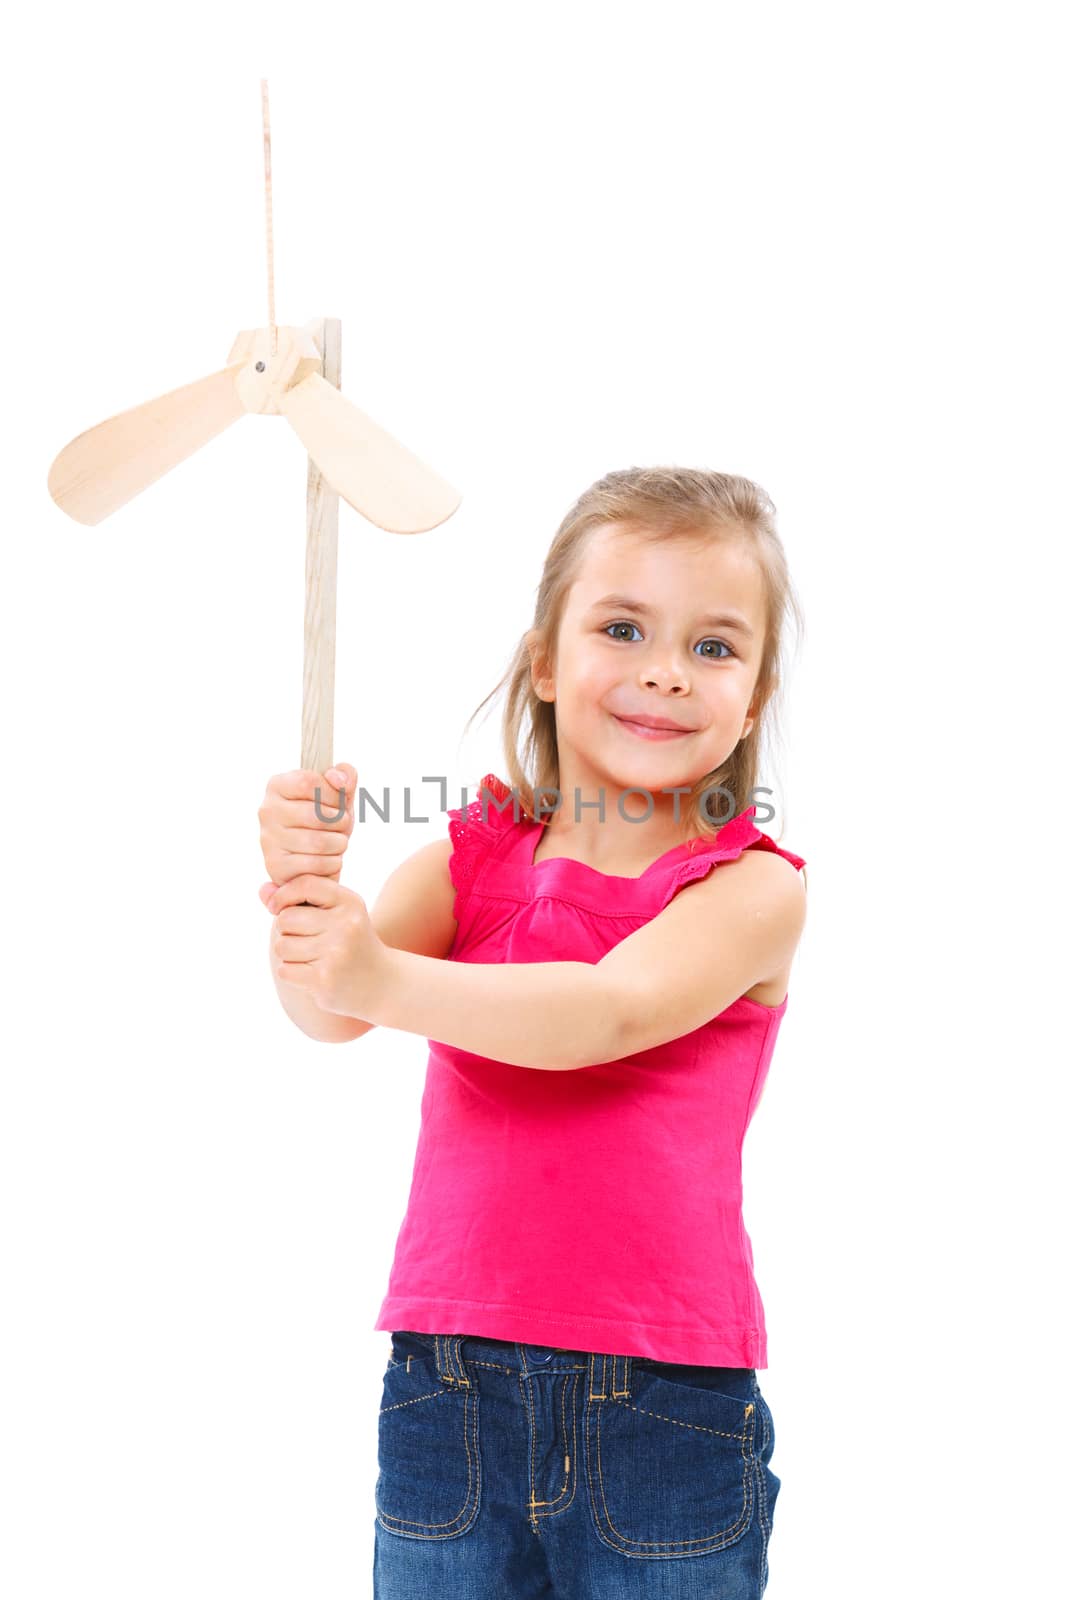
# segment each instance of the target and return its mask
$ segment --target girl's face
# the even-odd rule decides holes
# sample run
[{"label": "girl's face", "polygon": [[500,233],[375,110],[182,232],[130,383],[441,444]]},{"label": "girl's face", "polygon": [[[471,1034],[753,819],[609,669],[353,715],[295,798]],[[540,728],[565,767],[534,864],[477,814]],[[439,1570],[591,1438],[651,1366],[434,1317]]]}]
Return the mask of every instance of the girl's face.
[{"label": "girl's face", "polygon": [[[533,682],[540,697],[554,702],[560,758],[560,787],[565,808],[573,803],[574,788],[613,787],[606,797],[606,814],[623,788],[640,787],[651,792],[679,784],[692,784],[725,761],[755,720],[749,710],[764,642],[765,608],[761,574],[740,538],[648,542],[622,524],[609,524],[593,533],[567,599],[558,634],[554,676],[543,676],[547,665],[534,658]],[[631,725],[636,716],[668,719],[684,730],[656,738]]]}]

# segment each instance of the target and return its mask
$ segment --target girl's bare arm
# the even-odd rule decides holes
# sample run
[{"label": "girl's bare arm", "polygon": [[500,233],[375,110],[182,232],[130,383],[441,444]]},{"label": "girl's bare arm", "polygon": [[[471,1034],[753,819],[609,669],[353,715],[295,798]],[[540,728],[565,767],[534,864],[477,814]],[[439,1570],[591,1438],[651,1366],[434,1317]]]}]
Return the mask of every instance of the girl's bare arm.
[{"label": "girl's bare arm", "polygon": [[806,915],[806,894],[801,878],[783,857],[751,850],[683,890],[651,920],[625,937],[595,964],[580,961],[437,963],[400,950],[388,950],[378,987],[363,1004],[379,1023],[513,1065],[542,1070],[571,1070],[631,1055],[691,1032],[718,1015],[759,982],[771,980],[791,963]]}]

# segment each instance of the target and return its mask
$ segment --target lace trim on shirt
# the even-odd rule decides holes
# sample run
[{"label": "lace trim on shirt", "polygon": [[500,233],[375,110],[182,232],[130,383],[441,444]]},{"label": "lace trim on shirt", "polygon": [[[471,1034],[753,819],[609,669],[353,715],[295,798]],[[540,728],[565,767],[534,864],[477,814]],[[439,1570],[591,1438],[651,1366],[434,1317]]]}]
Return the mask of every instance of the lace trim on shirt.
[{"label": "lace trim on shirt", "polygon": [[512,798],[502,811],[499,806],[511,796],[511,789],[493,774],[487,774],[478,784],[477,797],[464,808],[448,808],[448,830],[453,847],[449,862],[451,880],[460,895],[464,897],[472,886],[480,867],[499,837],[515,824],[515,806]]},{"label": "lace trim on shirt", "polygon": [[764,848],[784,856],[798,870],[805,864],[804,859],[780,846],[768,834],[760,833],[758,837],[740,844],[721,845],[708,849],[677,867],[669,882],[666,901],[687,882],[702,878],[719,862],[737,858],[745,849]]}]

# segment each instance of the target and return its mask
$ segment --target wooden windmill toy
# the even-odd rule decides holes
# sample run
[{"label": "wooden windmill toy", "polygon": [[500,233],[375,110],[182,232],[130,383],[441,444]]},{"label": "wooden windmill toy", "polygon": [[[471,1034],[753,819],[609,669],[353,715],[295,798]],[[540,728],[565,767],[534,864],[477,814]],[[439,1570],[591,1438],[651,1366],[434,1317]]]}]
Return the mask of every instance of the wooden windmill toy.
[{"label": "wooden windmill toy", "polygon": [[341,321],[317,318],[300,328],[275,324],[268,87],[261,79],[263,119],[269,314],[268,327],[238,333],[223,369],[117,415],[78,435],[55,457],[48,474],[48,490],[59,507],[78,522],[95,526],[247,413],[284,416],[307,450],[308,464],[301,766],[323,774],[332,762],[338,499],[339,495],[366,519],[386,531],[405,534],[429,531],[450,517],[462,500],[456,490],[340,393]]}]

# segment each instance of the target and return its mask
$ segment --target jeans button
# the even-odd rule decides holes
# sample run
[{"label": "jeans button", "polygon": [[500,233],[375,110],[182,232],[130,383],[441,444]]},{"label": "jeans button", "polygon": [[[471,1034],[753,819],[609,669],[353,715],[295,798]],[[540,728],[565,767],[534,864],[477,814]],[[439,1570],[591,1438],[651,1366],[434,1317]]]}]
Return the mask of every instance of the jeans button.
[{"label": "jeans button", "polygon": [[538,1364],[549,1362],[552,1358],[553,1351],[537,1348],[529,1350],[529,1358],[531,1363]]}]

